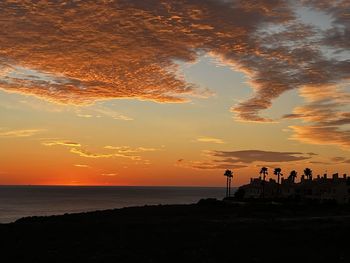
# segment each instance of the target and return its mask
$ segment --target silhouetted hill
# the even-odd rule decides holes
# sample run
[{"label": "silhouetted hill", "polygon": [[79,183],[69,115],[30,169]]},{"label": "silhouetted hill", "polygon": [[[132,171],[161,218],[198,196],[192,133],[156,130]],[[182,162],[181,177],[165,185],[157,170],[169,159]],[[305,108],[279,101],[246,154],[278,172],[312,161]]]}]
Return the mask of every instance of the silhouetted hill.
[{"label": "silhouetted hill", "polygon": [[124,262],[193,262],[197,263],[214,262],[350,262],[350,252],[347,240],[350,235],[350,207],[329,205],[284,205],[268,203],[262,204],[232,204],[211,200],[203,200],[197,204],[187,205],[147,206],[58,216],[25,218],[11,224],[0,225],[0,243],[3,262]]}]

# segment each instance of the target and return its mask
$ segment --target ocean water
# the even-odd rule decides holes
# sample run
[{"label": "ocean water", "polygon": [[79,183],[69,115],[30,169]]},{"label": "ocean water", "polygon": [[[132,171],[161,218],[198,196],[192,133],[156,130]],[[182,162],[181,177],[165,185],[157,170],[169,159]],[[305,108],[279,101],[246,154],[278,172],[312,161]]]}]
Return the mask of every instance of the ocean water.
[{"label": "ocean water", "polygon": [[222,199],[225,194],[225,188],[205,187],[125,187],[121,186],[115,187],[65,186],[0,186],[0,223],[7,223],[12,222],[20,218],[30,216],[36,216],[53,215],[109,209],[131,206],[136,206],[160,204],[183,204],[194,203],[198,201],[202,198],[215,198]]}]

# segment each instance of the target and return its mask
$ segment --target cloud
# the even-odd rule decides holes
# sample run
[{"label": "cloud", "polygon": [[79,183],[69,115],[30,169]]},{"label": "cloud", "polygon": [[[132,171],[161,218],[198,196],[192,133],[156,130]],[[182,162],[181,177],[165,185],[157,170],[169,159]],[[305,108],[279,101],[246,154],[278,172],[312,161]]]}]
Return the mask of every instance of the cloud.
[{"label": "cloud", "polygon": [[206,151],[205,154],[208,160],[198,161],[186,161],[182,159],[179,159],[176,164],[178,166],[197,169],[238,169],[248,167],[248,163],[249,164],[256,162],[272,163],[291,162],[302,161],[311,159],[311,154],[309,153],[306,154],[298,152],[275,152],[271,151],[251,150],[244,150],[240,151]]},{"label": "cloud", "polygon": [[90,118],[95,117],[93,115],[89,114],[79,114],[78,112],[77,116],[81,118]]},{"label": "cloud", "polygon": [[107,154],[93,153],[88,151],[84,149],[71,148],[70,151],[72,153],[79,155],[81,157],[97,159],[102,158],[108,158],[115,157],[115,155],[113,154]]},{"label": "cloud", "polygon": [[282,24],[294,19],[294,13],[284,1],[261,1],[253,5],[243,1],[182,0],[158,1],[97,1],[78,1],[67,3],[63,0],[50,3],[44,2],[33,3],[24,1],[15,3],[9,0],[0,2],[2,13],[0,28],[1,88],[7,91],[31,94],[56,102],[77,104],[90,103],[96,100],[119,98],[131,98],[161,102],[184,102],[188,100],[188,95],[202,95],[194,84],[187,83],[179,71],[175,61],[193,62],[202,53],[210,52],[234,64],[249,75],[256,84],[262,82],[259,70],[264,68],[270,59],[264,57],[259,49],[261,39],[256,36],[260,27],[267,24]]},{"label": "cloud", "polygon": [[115,153],[109,153],[111,154],[105,153],[94,153],[84,149],[71,148],[70,151],[70,152],[78,155],[81,157],[97,159],[104,158],[110,158],[117,157],[126,158],[131,160],[138,161],[142,160],[142,159],[139,155],[135,155],[120,153],[119,152]]},{"label": "cloud", "polygon": [[305,154],[308,154],[306,155],[313,156],[317,156],[318,154],[311,152],[309,152]]},{"label": "cloud", "polygon": [[334,165],[334,163],[321,161],[311,161],[308,163],[313,164],[329,165]]},{"label": "cloud", "polygon": [[56,146],[58,145],[70,147],[81,147],[81,144],[76,142],[68,141],[45,141],[41,143],[45,146]]},{"label": "cloud", "polygon": [[[48,146],[63,146],[68,147],[70,152],[74,154],[79,155],[80,157],[96,159],[107,158],[116,158],[116,157],[129,159],[135,161],[141,161],[145,164],[149,164],[149,161],[142,158],[140,154],[142,153],[158,151],[159,149],[154,148],[142,147],[135,147],[135,148],[128,146],[112,146],[108,145],[102,148],[109,151],[106,153],[100,153],[92,152],[86,149],[82,144],[75,142],[67,140],[50,140],[44,139],[45,141],[41,145]],[[84,167],[84,165],[78,164],[74,166],[80,167]]]},{"label": "cloud", "polygon": [[346,158],[344,157],[338,157],[340,156],[331,158],[331,161],[336,162],[342,162],[346,160]]},{"label": "cloud", "polygon": [[[173,2],[169,4],[180,10],[170,11],[168,5],[160,1],[153,1],[146,5],[141,1],[118,1],[104,2],[78,1],[67,4],[63,1],[52,3],[42,2],[38,3],[2,1],[0,5],[2,15],[1,28],[7,27],[7,30],[0,30],[1,60],[1,87],[7,91],[31,94],[56,102],[77,104],[90,103],[96,100],[118,98],[132,98],[162,102],[183,102],[187,100],[183,95],[195,94],[194,85],[185,82],[184,78],[179,75],[175,59],[193,61],[197,55],[191,38],[197,43],[195,34],[205,29],[191,26],[193,18],[188,17],[189,7],[185,2],[183,8]],[[184,21],[174,18],[175,13],[179,14]],[[187,37],[185,32],[187,28],[192,28],[193,33],[189,32]],[[21,15],[21,23],[17,20]],[[181,41],[182,36],[188,38]]]},{"label": "cloud", "polygon": [[350,4],[349,1],[325,1],[321,0],[315,1],[303,1],[303,3],[308,7],[329,16],[330,28],[318,31],[319,39],[315,41],[316,47],[320,50],[326,50],[327,55],[321,60],[311,62],[315,66],[312,71],[320,76],[318,83],[306,83],[300,87],[299,92],[306,102],[303,106],[296,107],[293,113],[283,117],[285,118],[302,120],[305,125],[296,125],[292,126],[295,133],[291,138],[307,143],[327,145],[332,145],[344,148],[349,148],[349,140],[350,132],[349,128],[350,120],[350,110],[349,106],[350,100],[349,88],[350,56],[349,49],[350,37],[349,30],[350,26],[349,13]]},{"label": "cloud", "polygon": [[176,166],[185,168],[196,169],[203,169],[207,170],[212,169],[239,169],[249,167],[246,165],[242,164],[222,163],[216,163],[209,160],[210,161],[186,161],[183,159],[179,159],[175,164]]},{"label": "cloud", "polygon": [[329,158],[328,161],[319,160],[315,161],[311,161],[308,163],[316,164],[329,165],[342,164],[347,162],[347,158],[341,156],[337,156],[335,157]]},{"label": "cloud", "polygon": [[337,1],[314,0],[310,1],[304,1],[309,7],[317,9],[329,15],[332,19],[332,23],[331,27],[325,31],[325,37],[323,41],[325,45],[332,46],[336,47],[340,49],[349,50],[350,46],[350,32],[349,30],[350,26],[349,13],[350,5],[349,1],[345,0]]},{"label": "cloud", "polygon": [[276,152],[272,151],[252,150],[245,150],[241,151],[215,151],[209,152],[209,155],[215,158],[219,157],[218,162],[243,163],[264,162],[289,162],[306,160],[311,158],[308,154],[304,154],[300,152]]},{"label": "cloud", "polygon": [[202,136],[200,137],[198,137],[197,140],[199,142],[211,143],[220,144],[224,144],[225,142],[221,139],[212,137]]},{"label": "cloud", "polygon": [[106,108],[99,106],[101,107],[95,107],[94,110],[98,113],[112,118],[113,119],[117,120],[130,121],[134,119],[130,117],[125,115],[121,114],[120,113],[110,109]]},{"label": "cloud", "polygon": [[197,169],[235,169],[239,169],[248,167],[247,165],[237,164],[226,163],[218,164],[213,163],[209,162],[202,162],[198,161],[200,162],[191,162],[188,164],[187,164],[190,168]]},{"label": "cloud", "polygon": [[76,164],[73,166],[77,167],[82,168],[90,168],[90,166],[85,164]]},{"label": "cloud", "polygon": [[338,129],[340,128],[329,126],[331,127],[313,126],[291,126],[295,133],[291,139],[297,140],[312,144],[334,145],[339,146],[346,148],[350,148],[350,131],[345,131]]},{"label": "cloud", "polygon": [[[145,1],[141,0],[81,1],[19,1],[5,0],[0,2],[1,17],[0,24],[0,88],[8,92],[29,94],[63,104],[88,104],[100,100],[122,98],[156,101],[162,103],[179,103],[188,101],[191,96],[199,96],[207,93],[194,84],[187,82],[179,70],[177,62],[193,63],[201,55],[209,53],[234,69],[245,73],[248,83],[253,90],[252,97],[235,105],[231,108],[236,120],[254,122],[275,122],[269,117],[264,115],[264,111],[272,106],[274,100],[287,91],[299,89],[307,101],[306,89],[313,90],[312,96],[318,97],[318,101],[297,109],[284,117],[304,120],[306,129],[317,126],[331,128],[346,138],[349,131],[339,125],[349,124],[349,109],[341,109],[335,103],[323,104],[322,99],[328,99],[328,90],[348,80],[350,69],[349,51],[350,35],[349,27],[349,1],[299,1],[265,0],[252,2],[241,0],[234,1],[218,0],[159,0]],[[298,9],[306,7],[330,16],[331,29],[324,30],[316,25],[308,24],[298,17]],[[127,120],[133,119],[120,113],[100,112],[116,119]],[[327,111],[338,118],[324,119]],[[337,90],[333,94],[344,94],[348,96],[349,92]],[[293,137],[305,141],[311,141],[297,134]],[[333,144],[343,146],[343,142]],[[328,142],[319,140],[318,143]]]},{"label": "cloud", "polygon": [[108,145],[104,147],[105,149],[114,150],[115,150],[120,153],[133,153],[148,152],[152,152],[157,151],[159,150],[155,148],[139,147],[134,148],[127,146],[112,146]]},{"label": "cloud", "polygon": [[289,127],[294,131],[293,139],[307,143],[339,146],[343,148],[350,148],[350,131],[348,127],[350,123],[350,114],[349,110],[350,100],[350,95],[343,86],[337,86],[331,86],[325,87],[321,92],[319,89],[312,87],[306,87],[300,90],[302,96],[304,97],[308,104],[298,107],[294,110],[295,118],[300,119],[309,125],[294,125]]},{"label": "cloud", "polygon": [[24,129],[12,130],[2,131],[0,128],[0,138],[7,138],[24,137],[29,137],[34,136],[42,132],[44,130],[38,129]]},{"label": "cloud", "polygon": [[97,104],[92,107],[75,107],[75,112],[78,117],[85,118],[91,118],[95,117],[98,118],[105,117],[109,117],[115,120],[130,121],[134,119],[110,108],[104,106],[100,104],[100,105]]},{"label": "cloud", "polygon": [[118,173],[102,173],[101,175],[103,176],[114,177],[118,175]]}]

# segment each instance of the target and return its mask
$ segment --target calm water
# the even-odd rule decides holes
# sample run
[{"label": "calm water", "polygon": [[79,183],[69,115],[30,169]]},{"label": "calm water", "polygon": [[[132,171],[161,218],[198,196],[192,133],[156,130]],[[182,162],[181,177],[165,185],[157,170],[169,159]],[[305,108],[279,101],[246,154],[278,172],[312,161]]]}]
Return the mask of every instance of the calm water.
[{"label": "calm water", "polygon": [[69,213],[99,210],[124,207],[157,204],[183,204],[196,202],[202,198],[216,198],[220,199],[224,197],[225,192],[224,188],[183,187],[110,187],[50,186],[0,186],[0,223],[5,223],[12,222],[22,217],[40,215],[49,215]]}]

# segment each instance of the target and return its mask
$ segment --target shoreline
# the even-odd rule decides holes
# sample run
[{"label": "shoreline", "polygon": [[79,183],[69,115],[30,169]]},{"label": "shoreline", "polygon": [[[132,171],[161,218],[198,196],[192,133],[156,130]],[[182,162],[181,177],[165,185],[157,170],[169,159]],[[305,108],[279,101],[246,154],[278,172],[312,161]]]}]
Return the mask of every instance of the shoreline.
[{"label": "shoreline", "polygon": [[224,193],[224,188],[181,187],[126,187],[122,186],[114,187],[110,187],[62,186],[10,186],[8,187],[0,187],[0,223],[7,223],[12,222],[22,217],[48,215],[55,215],[69,213],[76,213],[89,211],[102,210],[132,206],[154,205],[161,204],[188,204],[196,202],[202,197],[221,198]]},{"label": "shoreline", "polygon": [[[28,185],[25,184],[21,185],[0,185],[0,189],[2,187],[8,187],[12,188],[19,187],[34,187],[32,188],[39,187],[37,188],[44,187],[49,187],[47,188],[56,187],[64,187],[71,188],[78,187],[76,188],[83,187],[93,187],[100,188],[98,187],[105,188],[193,188],[214,189],[225,189],[225,187],[219,186],[199,186],[187,185],[181,186],[183,185],[177,185],[173,186],[169,185],[162,186],[162,185],[157,186],[149,185],[58,185]],[[239,186],[231,188],[235,190],[239,188]]]},{"label": "shoreline", "polygon": [[[249,200],[247,201],[237,200],[232,202],[213,198],[200,199],[197,203],[180,203],[160,204],[156,204],[134,205],[122,207],[73,212],[65,212],[58,214],[42,215],[24,216],[17,219],[12,222],[4,223],[0,223],[0,225],[6,225],[15,224],[19,222],[35,220],[49,220],[52,218],[75,217],[87,217],[96,214],[100,214],[119,213],[126,210],[138,210],[149,209],[166,208],[168,209],[181,207],[184,208],[198,207],[215,208],[221,207],[225,210],[247,208],[247,211],[251,212],[255,209],[268,208],[276,208],[276,211],[267,211],[262,213],[258,213],[262,211],[256,211],[255,216],[263,216],[262,220],[266,219],[265,216],[271,216],[274,220],[283,219],[289,219],[291,220],[300,218],[300,220],[307,219],[307,215],[311,219],[333,218],[350,217],[350,204],[337,204],[307,203],[281,203],[273,201],[260,202],[255,200],[253,201]],[[295,212],[295,209],[306,213],[304,217],[294,217],[289,214],[289,217],[279,217],[284,214],[279,215],[272,213],[278,211],[280,212],[285,208],[284,212],[288,211],[287,214],[292,211]],[[252,217],[244,217],[244,214],[239,214],[237,218],[249,220]],[[346,214],[340,215],[330,215],[329,212],[341,212]],[[323,216],[312,216],[313,213],[322,213],[328,213]],[[318,210],[305,211],[305,209],[311,209],[309,208]]]}]

